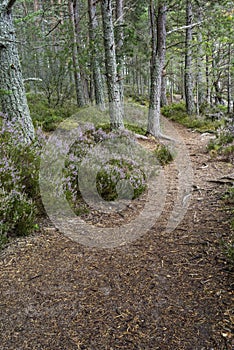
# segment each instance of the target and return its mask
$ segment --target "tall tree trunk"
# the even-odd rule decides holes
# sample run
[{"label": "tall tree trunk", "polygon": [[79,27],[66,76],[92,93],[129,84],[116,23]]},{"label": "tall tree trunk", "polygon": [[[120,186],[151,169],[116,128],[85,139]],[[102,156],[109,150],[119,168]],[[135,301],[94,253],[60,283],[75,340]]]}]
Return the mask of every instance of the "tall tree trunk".
[{"label": "tall tree trunk", "polygon": [[193,17],[192,8],[192,4],[190,0],[187,0],[186,5],[186,40],[185,47],[186,51],[185,58],[185,93],[186,107],[188,115],[193,115],[195,111],[194,99],[193,92],[193,86],[192,65],[192,51],[191,47],[192,41],[192,21]]},{"label": "tall tree trunk", "polygon": [[228,73],[227,86],[227,90],[228,108],[228,114],[231,114],[232,112],[232,87],[231,70],[231,59],[232,61],[231,52],[231,43],[229,43],[228,46]]},{"label": "tall tree trunk", "polygon": [[77,104],[79,107],[83,107],[85,105],[85,101],[84,97],[83,88],[80,70],[79,62],[78,49],[78,45],[76,31],[76,23],[75,16],[77,16],[76,7],[76,0],[69,0],[68,2],[70,18],[73,32],[72,33],[73,38],[72,57],[73,61],[74,77],[76,90]]},{"label": "tall tree trunk", "polygon": [[209,106],[211,103],[211,94],[210,83],[210,79],[209,74],[210,76],[209,61],[209,57],[207,53],[206,55],[206,102]]},{"label": "tall tree trunk", "polygon": [[89,16],[89,35],[90,41],[91,59],[91,63],[93,76],[95,99],[97,105],[101,110],[105,110],[104,91],[101,73],[99,60],[98,59],[98,55],[97,42],[96,33],[98,26],[98,24],[96,12],[96,1],[94,0],[88,0]]},{"label": "tall tree trunk", "polygon": [[10,2],[3,0],[0,5],[0,100],[3,113],[5,113],[10,120],[14,120],[15,122],[16,132],[18,128],[23,135],[23,142],[29,143],[34,137],[34,129],[27,102],[21,69],[19,59],[14,27],[12,17],[12,7],[15,1]]},{"label": "tall tree trunk", "polygon": [[167,82],[166,69],[163,69],[161,81],[161,107],[168,105],[167,94]]},{"label": "tall tree trunk", "polygon": [[123,0],[116,0],[116,51],[117,71],[117,77],[119,86],[121,102],[122,104],[122,108],[124,108],[123,104],[124,102],[124,86],[123,81],[124,77],[123,72],[124,62],[122,49],[123,49],[124,34],[123,30],[124,18],[124,14],[123,10],[124,2]]},{"label": "tall tree trunk", "polygon": [[166,14],[167,8],[166,4],[162,0],[158,4],[157,29],[156,31],[155,18],[155,13],[154,2],[155,1],[151,0],[150,5],[151,22],[152,36],[152,43],[151,74],[150,101],[149,105],[148,120],[147,133],[157,137],[161,136],[160,127],[160,111],[161,89],[161,82],[163,69],[165,61],[166,45]]},{"label": "tall tree trunk", "polygon": [[[201,28],[198,28],[197,38],[198,42],[197,59],[197,115],[199,115],[200,109],[201,106],[204,101],[204,97],[203,80],[202,71],[203,73],[203,48],[202,46],[203,40]],[[203,19],[201,9],[200,7],[198,10],[198,22],[202,22]]]},{"label": "tall tree trunk", "polygon": [[106,73],[107,83],[109,102],[110,120],[110,124],[112,129],[118,129],[124,127],[123,120],[123,113],[119,88],[117,73],[116,54],[115,49],[114,32],[113,28],[112,9],[112,5],[111,0],[102,0],[101,3],[102,17],[104,37],[105,57]]}]

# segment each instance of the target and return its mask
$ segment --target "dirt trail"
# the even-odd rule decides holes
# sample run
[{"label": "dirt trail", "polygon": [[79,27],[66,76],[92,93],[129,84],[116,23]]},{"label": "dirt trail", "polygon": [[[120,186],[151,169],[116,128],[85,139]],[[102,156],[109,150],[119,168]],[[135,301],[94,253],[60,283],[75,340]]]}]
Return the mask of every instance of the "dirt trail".
[{"label": "dirt trail", "polygon": [[204,151],[207,138],[177,125],[177,129],[187,145],[194,170],[194,188],[189,208],[182,222],[171,234],[165,233],[166,222],[173,205],[176,187],[173,165],[166,167],[171,181],[164,212],[153,228],[132,244],[113,249],[100,250],[79,245],[51,228],[33,236],[17,240],[1,253],[0,272],[1,311],[0,316],[0,350],[62,350],[89,349],[95,350],[140,349],[183,350],[214,350],[234,349],[234,344],[231,335],[232,322],[234,318],[231,314],[231,274],[226,267],[220,248],[220,240],[230,235],[229,220],[231,213],[222,210],[221,194],[225,187],[209,181],[234,172],[232,165],[212,159]]}]

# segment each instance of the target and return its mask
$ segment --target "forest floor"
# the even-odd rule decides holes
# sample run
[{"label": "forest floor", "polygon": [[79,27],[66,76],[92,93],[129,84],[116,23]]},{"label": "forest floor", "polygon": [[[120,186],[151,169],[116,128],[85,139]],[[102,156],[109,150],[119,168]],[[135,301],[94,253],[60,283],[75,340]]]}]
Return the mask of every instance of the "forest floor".
[{"label": "forest floor", "polygon": [[134,349],[189,350],[234,350],[234,341],[231,334],[234,317],[232,313],[232,279],[231,271],[225,261],[220,242],[230,236],[229,220],[232,213],[226,208],[222,198],[226,185],[221,182],[211,182],[234,172],[234,166],[209,155],[205,150],[209,137],[188,130],[181,126],[174,124],[184,141],[189,152],[194,172],[193,190],[189,207],[179,226],[170,234],[166,233],[165,229],[169,213],[172,209],[176,187],[176,178],[173,163],[164,168],[171,181],[163,213],[153,227],[134,242],[116,248],[108,249],[90,248],[74,242],[54,229],[50,223],[45,221],[43,229],[30,237],[20,238],[9,244],[0,254],[0,277],[1,307],[0,320],[1,329],[0,338],[0,350],[71,350],[75,349],[100,350]]}]

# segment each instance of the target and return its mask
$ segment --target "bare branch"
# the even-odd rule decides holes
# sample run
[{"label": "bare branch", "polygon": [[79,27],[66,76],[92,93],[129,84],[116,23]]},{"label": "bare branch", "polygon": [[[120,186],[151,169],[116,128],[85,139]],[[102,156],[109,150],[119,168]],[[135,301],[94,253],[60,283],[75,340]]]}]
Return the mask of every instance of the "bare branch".
[{"label": "bare branch", "polygon": [[189,28],[191,28],[199,25],[204,22],[204,20],[193,24],[184,26],[177,28],[174,29],[168,32],[167,31],[167,35],[171,34],[171,33],[175,32]]},{"label": "bare branch", "polygon": [[185,42],[185,40],[182,41],[178,42],[177,42],[167,46],[167,49],[169,49],[173,47],[177,46],[181,44],[184,44]]},{"label": "bare branch", "polygon": [[57,28],[60,23],[61,25],[62,20],[60,18],[58,21],[52,29],[46,34],[45,33],[45,37],[46,37],[50,34]]},{"label": "bare branch", "polygon": [[31,77],[33,78],[27,78],[23,79],[24,83],[27,82],[31,82],[29,81],[36,82],[42,82],[43,80],[39,78],[37,78]]}]

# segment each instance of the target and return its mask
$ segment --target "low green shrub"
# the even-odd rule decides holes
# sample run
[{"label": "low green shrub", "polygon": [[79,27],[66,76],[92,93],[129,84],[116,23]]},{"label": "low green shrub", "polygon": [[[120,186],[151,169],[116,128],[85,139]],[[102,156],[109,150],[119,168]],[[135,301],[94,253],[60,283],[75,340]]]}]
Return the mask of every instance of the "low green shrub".
[{"label": "low green shrub", "polygon": [[29,93],[27,96],[27,98],[33,122],[36,127],[41,127],[45,131],[49,132],[54,131],[60,122],[74,114],[79,110],[75,103],[66,103],[62,106],[58,106],[53,108],[49,106],[47,101],[43,94],[38,94],[38,95]]},{"label": "low green shrub", "polygon": [[5,247],[8,242],[8,238],[4,235],[1,235],[0,233],[0,250],[1,250]]},{"label": "low green shrub", "polygon": [[[234,236],[232,237],[231,237],[229,241],[224,243],[223,242],[223,247],[224,253],[226,257],[227,261],[230,265],[234,267]],[[234,220],[233,222],[233,228],[234,226]]]},{"label": "low green shrub", "polygon": [[227,204],[233,204],[234,206],[234,187],[229,187],[225,192],[222,198]]},{"label": "low green shrub", "polygon": [[223,195],[223,197],[222,198],[225,203],[225,205],[231,213],[232,214],[232,218],[230,221],[230,226],[231,232],[232,232],[230,237],[227,241],[223,242],[222,243],[223,250],[226,257],[227,261],[230,265],[234,267],[234,220],[233,216],[234,212],[234,187],[232,186],[227,189]]},{"label": "low green shrub", "polygon": [[[131,131],[136,134],[143,135],[145,135],[147,130],[142,127],[134,124],[126,124],[124,125],[127,130]],[[98,124],[96,127],[97,131],[99,129],[101,129],[107,133],[111,131],[110,128],[110,124],[108,123]]]},{"label": "low green shrub", "polygon": [[209,141],[209,142],[207,146],[207,151],[208,151],[214,156],[221,155],[230,160],[234,157],[234,143],[233,145],[234,140],[234,136],[230,131],[226,130],[216,134],[216,138]]},{"label": "low green shrub", "polygon": [[[135,142],[130,133],[125,130],[118,132],[106,132],[100,128],[96,129],[93,125],[84,126],[84,130],[79,130],[77,140],[72,146],[67,154],[67,158],[65,162],[63,191],[65,191],[66,197],[74,211],[79,214],[82,203],[81,199],[84,194],[94,196],[89,184],[93,184],[93,174],[95,174],[95,187],[102,198],[107,201],[113,201],[120,197],[123,198],[130,198],[134,199],[140,196],[146,189],[145,176],[139,164],[134,160],[129,159],[129,157],[125,158],[124,152],[128,146],[133,148]],[[122,157],[120,149],[113,159],[105,160],[99,153],[97,145],[105,141],[105,147],[111,147],[110,153],[114,151],[117,141],[119,147],[123,147],[123,152]],[[78,179],[81,163],[86,172],[82,174],[83,188],[83,193],[80,192],[80,183]],[[93,156],[96,160],[94,165]],[[58,194],[62,189],[58,189]],[[83,207],[82,212],[86,209]],[[141,156],[140,161],[143,161]],[[92,156],[89,155],[91,151]]]},{"label": "low green shrub", "polygon": [[135,134],[144,135],[146,134],[146,129],[145,129],[142,127],[137,125],[131,124],[125,124],[125,128],[135,133]]},{"label": "low green shrub", "polygon": [[186,107],[184,102],[179,102],[181,103],[173,103],[169,105],[162,107],[161,110],[162,114],[169,119],[178,123],[188,128],[194,129],[199,132],[213,132],[220,126],[221,122],[222,121],[214,121],[214,122],[201,118],[189,117],[186,112]]},{"label": "low green shrub", "polygon": [[120,160],[112,160],[105,165],[102,170],[98,172],[96,181],[98,193],[104,200],[109,201],[113,201],[118,198],[125,199],[134,199],[139,197],[146,189],[145,177],[143,172],[132,163],[126,161],[122,159]]},{"label": "low green shrub", "polygon": [[1,185],[0,196],[0,242],[6,242],[8,237],[22,235],[26,235],[32,231],[35,225],[36,205],[35,203],[39,202],[40,195],[38,179],[39,175],[40,155],[42,140],[41,136],[36,138],[29,144],[23,143],[21,139],[22,136],[20,132],[16,132],[14,119],[10,121],[5,120],[0,128],[0,181]]},{"label": "low green shrub", "polygon": [[32,200],[28,198],[25,194],[15,190],[11,190],[10,192],[4,190],[3,188],[0,195],[1,199],[0,212],[1,223],[0,230],[0,236],[8,237],[13,236],[17,236],[28,235],[34,229],[35,223],[35,218],[36,208]]},{"label": "low green shrub", "polygon": [[171,162],[174,158],[170,150],[167,146],[160,144],[159,144],[155,150],[154,152],[158,160],[161,165],[165,165]]}]

